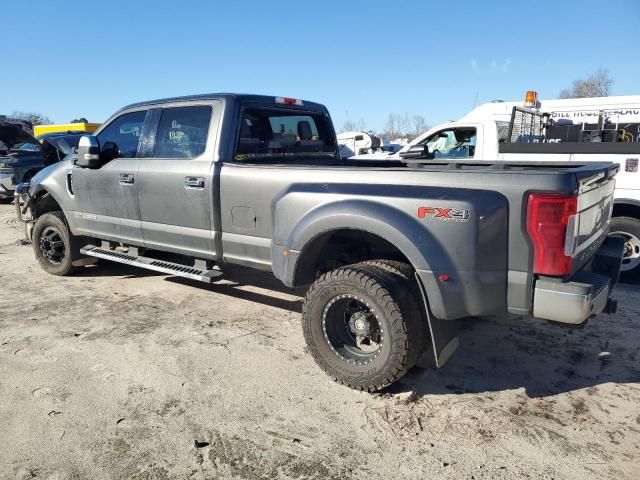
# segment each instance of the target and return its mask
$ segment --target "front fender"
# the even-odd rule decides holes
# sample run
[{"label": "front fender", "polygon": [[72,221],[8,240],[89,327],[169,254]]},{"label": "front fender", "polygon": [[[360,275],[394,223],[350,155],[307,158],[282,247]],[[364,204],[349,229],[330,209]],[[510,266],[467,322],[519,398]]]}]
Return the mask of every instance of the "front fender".
[{"label": "front fender", "polygon": [[71,168],[72,164],[70,160],[63,160],[63,161],[50,165],[38,171],[30,180],[30,194],[33,195],[39,191],[52,189],[57,190],[58,188],[65,189],[64,179],[64,175],[67,169]]},{"label": "front fender", "polygon": [[59,206],[63,213],[69,209],[70,196],[67,190],[66,183],[66,172],[71,166],[71,161],[63,161],[51,165],[41,170],[34,175],[31,180],[28,188],[29,200],[31,203],[32,213],[34,207],[33,202],[44,193],[48,193]]}]

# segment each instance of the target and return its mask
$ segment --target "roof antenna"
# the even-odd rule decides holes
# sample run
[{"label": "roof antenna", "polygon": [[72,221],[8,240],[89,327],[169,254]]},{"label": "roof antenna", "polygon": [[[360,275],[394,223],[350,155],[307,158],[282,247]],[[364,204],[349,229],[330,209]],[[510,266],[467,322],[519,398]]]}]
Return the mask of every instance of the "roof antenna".
[{"label": "roof antenna", "polygon": [[479,94],[479,90],[477,90],[476,93],[474,100],[473,106],[472,109],[475,109],[477,105],[478,96]]}]

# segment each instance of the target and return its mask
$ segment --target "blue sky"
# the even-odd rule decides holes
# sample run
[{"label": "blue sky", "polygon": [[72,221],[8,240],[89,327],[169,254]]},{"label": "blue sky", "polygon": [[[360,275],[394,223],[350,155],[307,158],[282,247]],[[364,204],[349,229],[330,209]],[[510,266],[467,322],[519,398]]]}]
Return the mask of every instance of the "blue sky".
[{"label": "blue sky", "polygon": [[601,67],[608,68],[614,80],[613,94],[640,94],[640,60],[637,49],[640,1],[619,0],[613,5],[603,1],[465,2],[398,1],[394,2],[304,1],[201,1],[117,1],[84,3],[59,1],[1,1],[2,40],[0,50],[3,66],[0,78],[0,114],[16,110],[40,112],[61,123],[83,115],[91,121],[102,121],[124,104],[161,97],[221,91],[271,94],[304,98],[327,104],[338,128],[347,117],[357,122],[362,117],[368,128],[381,129],[389,112],[423,115],[432,124],[462,116],[477,103],[498,99],[520,99],[526,89],[536,89],[542,98],[555,98],[561,89]]}]

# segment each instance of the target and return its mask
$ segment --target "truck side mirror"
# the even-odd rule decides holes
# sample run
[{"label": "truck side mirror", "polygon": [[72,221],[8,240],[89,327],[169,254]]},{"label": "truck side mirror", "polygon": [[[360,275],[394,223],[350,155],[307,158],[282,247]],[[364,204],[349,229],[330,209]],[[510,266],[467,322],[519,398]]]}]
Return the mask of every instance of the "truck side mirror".
[{"label": "truck side mirror", "polygon": [[98,169],[101,165],[99,140],[94,135],[85,135],[80,138],[77,150],[77,156],[75,164],[80,167],[94,169]]},{"label": "truck side mirror", "polygon": [[422,144],[417,144],[411,146],[405,151],[399,154],[401,158],[428,158],[427,152],[426,145]]},{"label": "truck side mirror", "polygon": [[100,158],[102,163],[104,164],[120,156],[119,148],[115,142],[108,141],[104,143],[100,150]]}]

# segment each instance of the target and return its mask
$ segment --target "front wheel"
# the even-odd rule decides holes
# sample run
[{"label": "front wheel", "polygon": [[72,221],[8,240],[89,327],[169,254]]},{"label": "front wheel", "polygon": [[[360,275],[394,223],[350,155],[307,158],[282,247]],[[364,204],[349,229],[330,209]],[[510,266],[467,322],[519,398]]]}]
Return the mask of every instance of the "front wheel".
[{"label": "front wheel", "polygon": [[621,276],[626,279],[636,279],[640,278],[640,220],[629,217],[615,217],[611,219],[609,235],[623,237],[625,240],[622,263],[621,264]]},{"label": "front wheel", "polygon": [[79,249],[76,239],[71,233],[66,222],[63,213],[58,211],[54,212],[46,213],[39,217],[35,223],[32,234],[32,243],[35,255],[42,268],[49,273],[61,276],[68,275],[79,271],[82,267],[74,266],[73,262],[79,258]]},{"label": "front wheel", "polygon": [[420,329],[417,316],[407,311],[407,306],[399,296],[395,279],[360,265],[352,265],[339,268],[323,275],[311,285],[304,301],[302,315],[302,327],[309,351],[318,365],[337,382],[358,390],[374,391],[386,387],[400,378],[412,367],[418,357],[422,343],[417,333]]}]

